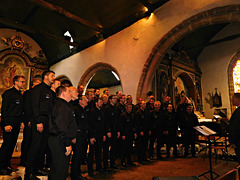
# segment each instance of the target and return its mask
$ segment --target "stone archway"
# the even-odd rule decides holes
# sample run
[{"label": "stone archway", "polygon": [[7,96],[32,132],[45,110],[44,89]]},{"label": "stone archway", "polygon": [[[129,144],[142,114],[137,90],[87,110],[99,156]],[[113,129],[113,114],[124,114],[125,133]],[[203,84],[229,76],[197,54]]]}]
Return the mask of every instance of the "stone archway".
[{"label": "stone archway", "polygon": [[178,25],[166,34],[153,48],[152,52],[145,63],[142,72],[138,85],[137,92],[137,97],[141,95],[144,99],[151,84],[152,78],[155,72],[158,63],[162,60],[168,49],[178,42],[181,38],[194,31],[202,27],[214,24],[240,22],[240,5],[229,5],[227,6],[214,8],[210,10],[202,12],[187,19]]},{"label": "stone archway", "polygon": [[82,76],[78,84],[79,85],[77,86],[82,85],[85,87],[89,81],[94,75],[95,74],[99,71],[104,69],[107,70],[113,71],[117,74],[120,79],[121,84],[122,86],[121,78],[116,68],[115,68],[109,64],[101,62],[100,62],[98,63],[97,63],[89,67]]}]

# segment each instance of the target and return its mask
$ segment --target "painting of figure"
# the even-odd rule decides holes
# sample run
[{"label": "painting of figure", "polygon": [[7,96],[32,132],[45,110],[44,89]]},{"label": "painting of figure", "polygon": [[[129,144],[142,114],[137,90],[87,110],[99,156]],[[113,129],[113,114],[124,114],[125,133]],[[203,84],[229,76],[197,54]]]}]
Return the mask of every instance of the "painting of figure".
[{"label": "painting of figure", "polygon": [[[21,56],[13,54],[10,54],[5,56],[0,60],[0,95],[2,95],[4,91],[12,87],[13,86],[13,82],[12,81],[14,76],[18,75],[22,75],[25,76],[26,84],[25,90],[26,89],[29,87],[30,68],[25,66],[24,60]],[[0,97],[0,105],[2,104],[2,100]]]}]

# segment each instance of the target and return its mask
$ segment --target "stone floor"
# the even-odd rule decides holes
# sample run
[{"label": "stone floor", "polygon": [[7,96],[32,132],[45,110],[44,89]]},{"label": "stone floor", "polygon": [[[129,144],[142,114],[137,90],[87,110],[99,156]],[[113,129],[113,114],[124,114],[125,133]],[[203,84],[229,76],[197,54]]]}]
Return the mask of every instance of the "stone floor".
[{"label": "stone floor", "polygon": [[[154,177],[173,177],[194,176],[198,176],[203,173],[209,170],[209,161],[208,157],[202,156],[197,158],[178,158],[167,160],[160,161],[158,160],[153,160],[145,165],[141,165],[137,163],[137,167],[128,167],[123,170],[117,170],[112,173],[108,174],[96,174],[96,177],[92,178],[88,177],[87,171],[82,175],[91,179],[99,179],[99,180],[103,179],[134,180],[132,179],[139,180],[150,180]],[[221,176],[222,175],[238,166],[238,163],[234,161],[217,160],[216,164],[214,157],[212,160],[212,166],[214,171]],[[86,166],[81,169],[85,171]],[[203,176],[198,179],[205,179]],[[209,177],[210,173],[205,176]]]},{"label": "stone floor", "polygon": [[[136,156],[133,156],[133,159],[137,165],[137,167],[129,167],[120,170],[116,170],[111,173],[107,174],[100,174],[96,173],[96,177],[92,178],[88,176],[87,170],[87,166],[83,164],[82,168],[83,176],[88,177],[88,179],[97,179],[101,180],[103,179],[132,180],[149,180],[155,177],[173,177],[198,176],[203,173],[209,170],[209,162],[208,155],[203,150],[198,156],[198,158],[173,158],[166,160],[152,160],[144,165],[136,163]],[[220,176],[233,169],[237,167],[238,163],[230,158],[228,162],[223,159],[217,159],[216,163],[214,155],[212,158],[212,163],[213,171],[220,175]],[[16,153],[11,162],[14,167],[17,167],[21,170],[16,173],[23,177],[24,175],[24,167],[18,167],[18,165],[20,161],[19,157]],[[12,176],[0,176],[0,180],[4,179],[5,180],[10,180],[17,175],[13,172]],[[47,180],[47,177],[42,177],[41,180]],[[230,155],[234,153],[231,149],[229,152]],[[116,164],[120,164],[119,158]],[[207,178],[201,177],[198,179],[205,179]],[[206,175],[209,177],[209,174]],[[67,178],[70,180],[70,177]]]}]

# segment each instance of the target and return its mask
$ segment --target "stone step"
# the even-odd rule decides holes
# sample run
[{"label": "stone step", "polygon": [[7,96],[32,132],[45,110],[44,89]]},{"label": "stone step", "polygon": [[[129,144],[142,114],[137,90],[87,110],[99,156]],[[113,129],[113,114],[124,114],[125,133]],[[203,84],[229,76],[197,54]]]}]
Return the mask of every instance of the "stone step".
[{"label": "stone step", "polygon": [[[17,177],[21,176],[23,180],[24,180],[25,168],[26,167],[19,166],[18,169],[20,169],[16,172],[13,172],[10,176],[2,175],[0,175],[0,180],[10,180],[16,177]],[[48,180],[48,176],[36,176],[42,180]]]}]

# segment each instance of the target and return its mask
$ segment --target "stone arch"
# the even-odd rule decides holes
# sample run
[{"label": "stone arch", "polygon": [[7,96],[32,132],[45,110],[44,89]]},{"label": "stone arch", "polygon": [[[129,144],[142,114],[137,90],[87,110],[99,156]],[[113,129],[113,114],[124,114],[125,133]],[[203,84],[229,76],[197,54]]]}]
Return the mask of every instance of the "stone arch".
[{"label": "stone arch", "polygon": [[120,82],[122,86],[121,78],[116,68],[115,68],[111,65],[106,63],[100,62],[97,63],[89,67],[82,76],[78,84],[78,86],[81,85],[86,86],[88,82],[94,74],[95,74],[100,70],[104,69],[108,70],[113,71],[117,74],[120,79]]},{"label": "stone arch", "polygon": [[229,93],[229,97],[231,108],[231,112],[232,112],[237,108],[233,105],[232,101],[232,98],[234,94],[234,89],[233,74],[233,69],[235,65],[236,62],[238,62],[236,61],[240,59],[240,51],[238,52],[237,52],[233,58],[231,60],[228,67],[228,79]]},{"label": "stone arch", "polygon": [[167,50],[180,40],[181,38],[194,31],[202,27],[214,24],[240,22],[240,5],[229,5],[227,6],[219,7],[206,11],[200,13],[189,18],[185,20],[181,23],[174,27],[174,28],[161,38],[161,40],[153,47],[152,52],[145,63],[142,72],[138,85],[137,92],[137,97],[141,95],[144,99],[150,86],[152,78],[156,69],[157,63],[159,63],[167,52]]}]

